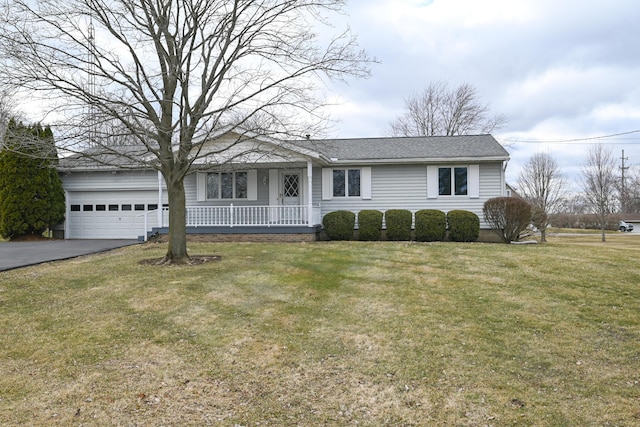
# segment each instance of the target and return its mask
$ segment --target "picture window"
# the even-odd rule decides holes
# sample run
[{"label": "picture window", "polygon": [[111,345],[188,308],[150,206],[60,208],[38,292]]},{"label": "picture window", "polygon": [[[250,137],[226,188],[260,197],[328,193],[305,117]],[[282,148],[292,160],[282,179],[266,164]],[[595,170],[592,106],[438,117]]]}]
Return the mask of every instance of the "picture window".
[{"label": "picture window", "polygon": [[207,199],[248,199],[248,172],[224,172],[222,173],[207,173]]},{"label": "picture window", "polygon": [[361,173],[360,169],[333,169],[333,197],[360,197],[361,193]]},{"label": "picture window", "polygon": [[442,167],[438,169],[438,174],[439,196],[445,196],[454,195],[459,196],[468,194],[468,178],[467,167]]}]

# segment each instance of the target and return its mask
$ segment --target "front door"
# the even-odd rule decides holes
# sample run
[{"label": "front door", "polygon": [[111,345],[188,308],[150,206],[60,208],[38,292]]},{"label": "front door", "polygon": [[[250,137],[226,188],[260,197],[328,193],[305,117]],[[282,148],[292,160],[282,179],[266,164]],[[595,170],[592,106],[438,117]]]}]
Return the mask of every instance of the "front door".
[{"label": "front door", "polygon": [[281,218],[288,224],[296,224],[300,222],[303,217],[300,206],[301,204],[301,172],[282,172],[281,179],[281,198],[283,206],[282,208]]}]

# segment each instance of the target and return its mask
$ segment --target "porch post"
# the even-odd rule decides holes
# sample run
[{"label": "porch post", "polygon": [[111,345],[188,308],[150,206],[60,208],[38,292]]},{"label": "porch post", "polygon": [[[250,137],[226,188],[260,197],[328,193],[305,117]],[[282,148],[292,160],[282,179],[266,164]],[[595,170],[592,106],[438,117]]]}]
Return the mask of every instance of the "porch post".
[{"label": "porch post", "polygon": [[312,227],[314,225],[313,222],[313,177],[312,162],[308,160],[307,165],[307,211],[307,215],[308,227]]}]

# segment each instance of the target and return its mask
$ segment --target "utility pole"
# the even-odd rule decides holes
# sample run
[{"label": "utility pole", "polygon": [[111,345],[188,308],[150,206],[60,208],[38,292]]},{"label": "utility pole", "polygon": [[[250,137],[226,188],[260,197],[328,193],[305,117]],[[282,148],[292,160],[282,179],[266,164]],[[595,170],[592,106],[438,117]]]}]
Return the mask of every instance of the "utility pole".
[{"label": "utility pole", "polygon": [[629,159],[624,155],[624,149],[622,150],[621,165],[621,195],[620,193],[621,209],[622,213],[626,213],[627,209],[627,199],[625,181],[625,170],[629,169],[629,167],[625,165],[625,161]]}]

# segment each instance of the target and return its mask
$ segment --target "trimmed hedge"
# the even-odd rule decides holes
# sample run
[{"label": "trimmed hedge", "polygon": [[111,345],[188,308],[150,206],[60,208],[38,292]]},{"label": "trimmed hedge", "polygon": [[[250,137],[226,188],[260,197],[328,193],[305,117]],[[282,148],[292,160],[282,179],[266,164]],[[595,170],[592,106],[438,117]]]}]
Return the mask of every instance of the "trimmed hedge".
[{"label": "trimmed hedge", "polygon": [[354,232],[356,215],[353,212],[341,210],[328,213],[324,216],[322,222],[327,236],[332,240],[348,240],[352,239]]},{"label": "trimmed hedge", "polygon": [[449,230],[449,237],[452,241],[461,242],[474,242],[479,238],[480,230],[479,217],[473,212],[462,210],[453,210],[448,212],[447,219]]},{"label": "trimmed hedge", "polygon": [[411,240],[412,213],[408,210],[393,209],[385,211],[386,231],[386,236],[388,240],[397,241],[406,241]]},{"label": "trimmed hedge", "polygon": [[376,210],[363,210],[358,213],[359,234],[358,235],[359,240],[364,241],[377,241],[381,240],[381,234],[383,219],[383,213]]},{"label": "trimmed hedge", "polygon": [[426,209],[415,212],[415,230],[416,240],[421,242],[436,241],[443,241],[446,233],[446,225],[447,221],[445,213],[439,210],[430,209]]}]

